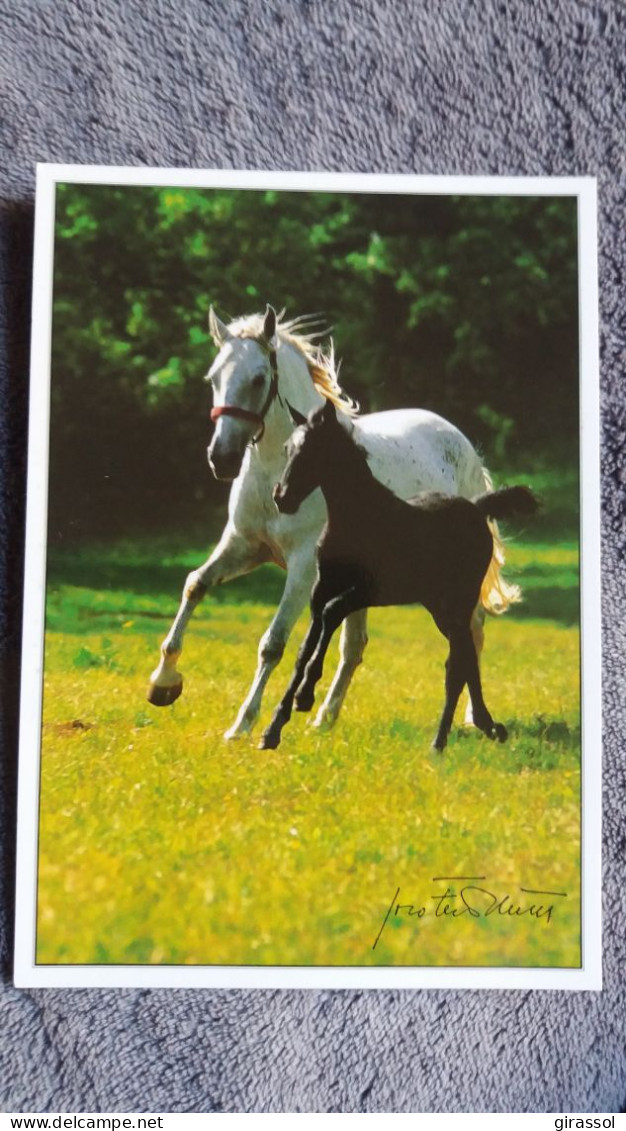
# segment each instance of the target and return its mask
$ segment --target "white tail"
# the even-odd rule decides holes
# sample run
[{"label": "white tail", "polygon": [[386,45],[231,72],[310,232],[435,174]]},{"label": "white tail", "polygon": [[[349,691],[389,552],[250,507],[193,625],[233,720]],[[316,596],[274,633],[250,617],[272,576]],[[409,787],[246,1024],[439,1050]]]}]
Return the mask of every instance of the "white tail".
[{"label": "white tail", "polygon": [[[483,607],[488,613],[499,615],[507,611],[511,604],[517,603],[522,600],[522,594],[519,586],[507,582],[502,576],[501,570],[505,563],[505,556],[504,545],[499,533],[497,521],[488,519],[493,538],[493,555],[482,585],[480,599]],[[493,482],[487,469],[483,467],[482,471],[487,491],[493,491]]]}]

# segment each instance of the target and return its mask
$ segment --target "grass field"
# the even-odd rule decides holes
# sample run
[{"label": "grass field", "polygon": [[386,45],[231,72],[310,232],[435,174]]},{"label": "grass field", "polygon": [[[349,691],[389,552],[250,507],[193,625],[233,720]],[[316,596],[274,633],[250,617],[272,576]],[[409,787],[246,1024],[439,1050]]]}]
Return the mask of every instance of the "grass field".
[{"label": "grass field", "polygon": [[[165,553],[163,546],[127,544],[52,557],[49,564],[41,793],[37,959],[41,963],[317,964],[579,966],[580,747],[577,543],[563,527],[556,542],[539,522],[536,542],[519,541],[510,547],[510,572],[524,587],[525,603],[506,617],[488,621],[484,666],[485,698],[494,716],[509,727],[509,741],[499,746],[460,725],[461,710],[444,755],[429,750],[442,704],[445,643],[421,608],[371,612],[369,648],[339,722],[332,732],[320,735],[296,714],[277,752],[257,750],[258,736],[229,745],[223,739],[252,676],[258,639],[271,618],[283,577],[269,568],[221,589],[197,610],[181,662],[186,690],[174,707],[158,711],[145,702],[145,689],[187,570],[203,559],[203,547]],[[550,919],[500,913],[456,916],[442,914],[446,876],[485,876],[482,888],[523,903],[520,887],[563,892]],[[306,621],[302,620],[265,697],[264,724],[284,687]],[[424,914],[391,913],[376,948],[372,947],[398,887],[398,902],[427,908]],[[449,908],[460,907],[460,883],[450,882]],[[490,897],[476,895],[476,907],[483,913]]]}]

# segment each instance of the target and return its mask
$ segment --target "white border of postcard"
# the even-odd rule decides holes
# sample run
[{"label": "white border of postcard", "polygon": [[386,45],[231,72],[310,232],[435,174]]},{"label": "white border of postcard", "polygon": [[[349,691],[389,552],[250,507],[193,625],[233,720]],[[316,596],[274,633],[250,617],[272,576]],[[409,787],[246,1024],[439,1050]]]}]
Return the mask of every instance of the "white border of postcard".
[{"label": "white border of postcard", "polygon": [[[64,987],[455,988],[601,990],[601,665],[598,317],[596,183],[594,178],[465,177],[221,171],[58,165],[37,166],[31,362],[27,519],[20,728],[14,981],[17,986]],[[327,967],[42,965],[35,963],[39,783],[45,600],[50,374],[55,195],[57,182],[298,191],[439,194],[576,196],[578,200],[580,349],[582,637],[582,964],[581,968]]]}]

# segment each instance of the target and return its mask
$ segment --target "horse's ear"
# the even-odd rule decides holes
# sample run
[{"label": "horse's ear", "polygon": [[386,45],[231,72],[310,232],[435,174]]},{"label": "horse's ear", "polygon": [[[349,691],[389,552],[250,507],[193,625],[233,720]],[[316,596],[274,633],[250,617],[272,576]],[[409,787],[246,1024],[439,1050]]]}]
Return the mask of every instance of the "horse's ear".
[{"label": "horse's ear", "polygon": [[307,423],[306,417],[302,414],[296,409],[288,402],[286,402],[289,413],[293,424],[297,427]]},{"label": "horse's ear", "polygon": [[222,322],[216,314],[212,305],[209,311],[209,331],[216,347],[221,348],[227,340],[229,340],[232,336],[225,323]]},{"label": "horse's ear", "polygon": [[276,334],[277,326],[277,317],[276,312],[272,306],[268,304],[265,312],[263,328],[263,337],[269,349],[275,350],[277,346],[277,338]]}]

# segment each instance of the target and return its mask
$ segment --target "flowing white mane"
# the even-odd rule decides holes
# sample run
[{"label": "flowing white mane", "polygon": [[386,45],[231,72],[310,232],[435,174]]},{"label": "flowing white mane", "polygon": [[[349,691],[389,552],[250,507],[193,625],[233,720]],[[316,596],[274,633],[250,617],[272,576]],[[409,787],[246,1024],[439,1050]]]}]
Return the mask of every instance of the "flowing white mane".
[{"label": "flowing white mane", "polygon": [[[357,416],[360,406],[339,385],[339,364],[335,362],[334,347],[331,338],[327,352],[314,340],[323,335],[323,331],[313,331],[310,327],[319,321],[313,316],[304,316],[284,321],[284,309],[277,317],[277,333],[279,340],[295,348],[306,363],[309,374],[317,390],[343,412],[352,416]],[[241,317],[228,324],[228,330],[234,337],[260,339],[263,333],[264,315],[258,313]]]}]

